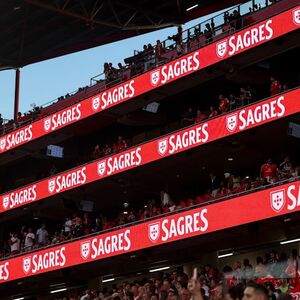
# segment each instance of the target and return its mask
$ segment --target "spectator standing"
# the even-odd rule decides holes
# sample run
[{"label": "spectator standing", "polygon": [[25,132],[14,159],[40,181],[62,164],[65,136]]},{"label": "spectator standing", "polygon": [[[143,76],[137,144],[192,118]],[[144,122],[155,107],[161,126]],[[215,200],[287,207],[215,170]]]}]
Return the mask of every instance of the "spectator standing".
[{"label": "spectator standing", "polygon": [[268,182],[270,183],[272,178],[277,176],[277,165],[273,163],[271,159],[268,159],[267,163],[266,163],[261,166],[260,177],[264,179]]},{"label": "spectator standing", "polygon": [[209,118],[210,118],[214,117],[218,115],[218,113],[214,107],[215,106],[210,106],[210,111]]},{"label": "spectator standing", "polygon": [[14,255],[20,253],[20,239],[19,239],[17,234],[15,232],[14,234],[10,234],[10,237],[9,242],[11,254]]},{"label": "spectator standing", "polygon": [[48,243],[48,231],[46,229],[46,225],[44,224],[42,224],[40,228],[37,230],[36,234],[37,242],[38,246],[42,247],[47,245]]},{"label": "spectator standing", "polygon": [[32,228],[28,228],[28,231],[25,236],[24,250],[27,251],[28,251],[32,250],[35,243],[35,234],[33,232]]},{"label": "spectator standing", "polygon": [[207,117],[206,115],[199,110],[197,110],[196,118],[195,119],[195,123],[198,123],[206,119]]},{"label": "spectator standing", "polygon": [[219,108],[220,114],[226,113],[229,109],[229,100],[226,98],[221,94],[220,94],[218,98],[219,100]]},{"label": "spectator standing", "polygon": [[270,90],[270,96],[275,95],[281,92],[282,87],[281,82],[274,77],[271,77],[270,79],[271,83]]}]

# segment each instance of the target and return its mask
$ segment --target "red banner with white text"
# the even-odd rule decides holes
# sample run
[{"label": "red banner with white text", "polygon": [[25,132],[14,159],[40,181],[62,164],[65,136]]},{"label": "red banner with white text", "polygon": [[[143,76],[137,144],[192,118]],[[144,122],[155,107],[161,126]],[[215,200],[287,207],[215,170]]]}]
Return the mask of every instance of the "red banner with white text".
[{"label": "red banner with white text", "polygon": [[52,177],[9,192],[0,196],[0,213],[55,195],[119,173],[187,150],[228,136],[255,127],[283,118],[295,113],[300,112],[300,88],[288,92],[268,99],[236,111],[178,131],[124,151],[92,162],[68,171],[56,175]]},{"label": "red banner with white text", "polygon": [[169,63],[109,89],[60,111],[54,114],[12,132],[0,138],[0,154],[5,152],[76,122],[121,103],[132,99],[142,94],[207,67],[262,44],[300,28],[300,6],[280,14],[227,37],[222,40],[209,45],[175,60]]},{"label": "red banner with white text", "polygon": [[207,205],[146,222],[134,225],[117,230],[76,241],[27,254],[14,258],[0,261],[0,283],[77,265],[102,259],[163,244],[201,235],[261,220],[299,211],[300,209],[300,180],[283,185],[278,186],[213,204]]}]

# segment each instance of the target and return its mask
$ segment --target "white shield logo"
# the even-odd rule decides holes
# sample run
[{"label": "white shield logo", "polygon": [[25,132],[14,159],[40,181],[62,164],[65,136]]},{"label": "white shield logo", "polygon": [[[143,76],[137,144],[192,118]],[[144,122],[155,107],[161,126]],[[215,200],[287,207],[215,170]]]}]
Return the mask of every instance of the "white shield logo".
[{"label": "white shield logo", "polygon": [[275,212],[280,212],[284,206],[285,204],[285,191],[286,190],[282,189],[270,193],[270,197],[271,207]]},{"label": "white shield logo", "polygon": [[106,160],[99,162],[98,165],[98,172],[99,176],[103,176],[105,172],[106,168]]},{"label": "white shield logo", "polygon": [[9,204],[9,196],[5,196],[4,198],[3,196],[3,202],[2,202],[4,210],[5,209],[7,209]]},{"label": "white shield logo", "polygon": [[160,235],[160,223],[158,222],[150,224],[148,226],[148,235],[149,239],[153,242],[156,242],[158,239]]},{"label": "white shield logo", "polygon": [[3,152],[5,149],[6,143],[6,139],[4,138],[0,140],[0,148]]},{"label": "white shield logo", "polygon": [[31,268],[31,257],[32,256],[23,258],[23,270],[25,274],[29,273],[29,272]]},{"label": "white shield logo", "polygon": [[294,22],[296,25],[300,25],[300,9],[297,9],[293,11],[293,18]]},{"label": "white shield logo", "polygon": [[223,40],[225,41],[222,41],[218,43],[217,42],[216,48],[216,52],[218,57],[222,58],[226,55],[227,51],[227,40]]},{"label": "white shield logo", "polygon": [[48,118],[44,120],[44,129],[45,131],[49,131],[51,126],[51,118]]},{"label": "white shield logo", "polygon": [[48,189],[50,193],[53,193],[55,189],[55,179],[50,179],[52,180],[48,180]]},{"label": "white shield logo", "polygon": [[93,99],[92,102],[92,107],[94,111],[97,111],[100,105],[100,101],[99,97],[97,97]]},{"label": "white shield logo", "polygon": [[237,120],[238,120],[236,112],[235,114],[232,114],[226,117],[226,126],[228,130],[228,131],[232,132],[236,129],[237,125]]},{"label": "white shield logo", "polygon": [[158,141],[158,153],[162,156],[164,156],[166,154],[168,147],[168,141],[167,139],[163,139],[163,140]]},{"label": "white shield logo", "polygon": [[82,242],[81,245],[81,257],[85,260],[87,259],[90,253],[90,242],[88,241],[86,242]]},{"label": "white shield logo", "polygon": [[150,75],[151,79],[151,84],[154,86],[156,86],[158,83],[160,79],[160,69],[157,70],[150,73],[152,74]]}]

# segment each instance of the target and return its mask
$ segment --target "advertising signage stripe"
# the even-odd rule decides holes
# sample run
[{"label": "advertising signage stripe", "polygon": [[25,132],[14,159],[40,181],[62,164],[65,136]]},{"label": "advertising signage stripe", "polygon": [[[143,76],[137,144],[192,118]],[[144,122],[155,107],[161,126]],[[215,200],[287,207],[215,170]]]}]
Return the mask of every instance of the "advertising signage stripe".
[{"label": "advertising signage stripe", "polygon": [[10,133],[0,138],[0,154],[8,151],[29,142],[81,120],[121,103],[132,99],[135,97],[207,67],[262,44],[300,28],[300,6],[298,6],[247,28],[216,42],[181,57],[164,65],[118,85],[60,111]]},{"label": "advertising signage stripe", "polygon": [[189,127],[131,148],[119,153],[111,155],[54,176],[12,191],[6,193],[0,196],[0,213],[44,199],[58,194],[87,184],[155,161],[222,138],[286,117],[295,113],[300,112],[300,88],[298,88],[232,112],[207,121]]},{"label": "advertising signage stripe", "polygon": [[245,224],[300,211],[300,180],[289,183],[242,196],[177,213],[120,229],[79,240],[5,260],[0,261],[0,283],[6,282],[51,271],[99,260],[156,246],[226,229]]}]

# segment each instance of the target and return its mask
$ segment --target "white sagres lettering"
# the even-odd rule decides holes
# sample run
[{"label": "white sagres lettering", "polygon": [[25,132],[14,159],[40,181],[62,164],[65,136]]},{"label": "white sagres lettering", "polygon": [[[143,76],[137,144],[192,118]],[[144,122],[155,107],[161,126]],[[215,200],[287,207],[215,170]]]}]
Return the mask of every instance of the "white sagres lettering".
[{"label": "white sagres lettering", "polygon": [[166,65],[164,66],[160,69],[161,73],[160,80],[161,80],[161,84],[164,84],[173,79],[181,76],[187,73],[198,70],[200,67],[200,59],[199,55],[200,55],[199,51],[196,51],[195,53],[179,60],[173,65],[173,64]]},{"label": "white sagres lettering", "polygon": [[91,243],[92,245],[92,251],[91,258],[94,259],[101,256],[109,255],[109,254],[121,251],[127,251],[131,249],[130,229],[128,229],[123,232],[118,234],[113,234],[108,236],[104,238],[94,238]]},{"label": "white sagres lettering", "polygon": [[258,124],[264,121],[273,119],[278,118],[284,116],[286,109],[284,104],[285,96],[280,96],[279,98],[270,102],[262,104],[258,104],[254,109],[250,107],[246,109],[242,109],[239,113],[230,114],[226,116],[226,127],[228,131],[233,132],[238,128],[239,130],[243,130],[250,126]]},{"label": "white sagres lettering", "polygon": [[266,40],[270,40],[273,36],[273,30],[271,26],[272,24],[272,18],[265,23],[257,27],[248,30],[244,33],[242,34],[234,35],[228,39],[228,45],[229,55],[231,56],[235,54],[235,53],[248,48],[258,43]]},{"label": "white sagres lettering", "polygon": [[139,166],[142,161],[141,151],[141,147],[138,147],[138,148],[130,152],[119,155],[115,157],[111,157],[107,159],[107,166],[106,171],[107,169],[107,175],[110,175],[118,171],[123,170],[132,166]]},{"label": "white sagres lettering", "polygon": [[208,123],[205,123],[200,125],[195,128],[192,128],[182,133],[173,134],[168,138],[158,141],[158,151],[160,155],[165,155],[166,153],[171,154],[194,145],[196,145],[207,142],[209,138],[208,127]]},{"label": "white sagres lettering", "polygon": [[17,146],[22,143],[27,142],[29,142],[32,138],[33,134],[32,133],[32,125],[31,125],[27,127],[19,130],[17,132],[9,134],[6,137],[6,150],[8,150],[13,147]]},{"label": "white sagres lettering", "polygon": [[170,219],[166,219],[162,221],[161,226],[161,230],[162,234],[161,239],[164,242],[170,239],[175,237],[187,235],[191,233],[199,232],[203,232],[207,231],[209,225],[206,216],[207,212],[208,214],[208,209],[204,208],[199,212],[195,212],[195,213],[182,216],[177,219],[176,217]]},{"label": "white sagres lettering", "polygon": [[79,185],[85,184],[87,179],[86,172],[86,167],[82,167],[82,168],[76,171],[71,172],[67,174],[58,176],[54,179],[50,179],[48,180],[48,184],[49,192],[51,193],[55,191],[57,193],[61,192],[63,190]]},{"label": "white sagres lettering", "polygon": [[54,114],[49,118],[44,119],[44,127],[45,131],[49,131],[49,130],[53,131],[61,127],[74,121],[78,121],[81,117],[82,113],[81,112],[81,105],[80,103],[75,106],[58,113]]},{"label": "white sagres lettering", "polygon": [[[119,86],[110,91],[106,91],[101,94],[100,93],[101,105],[101,110],[103,110],[110,106],[119,102],[126,99],[131,98],[134,96],[135,92],[134,84],[135,82],[136,81],[132,80],[130,82]],[[98,109],[97,104],[95,108],[95,101],[94,103],[94,108]]]},{"label": "white sagres lettering", "polygon": [[280,96],[279,98],[273,101],[259,105],[258,105],[253,109],[250,108],[241,110],[239,114],[239,118],[240,122],[239,129],[242,130],[250,126],[261,122],[264,121],[283,116],[285,112],[285,107],[283,103],[281,103],[285,100],[284,96]]},{"label": "white sagres lettering", "polygon": [[42,270],[45,270],[50,269],[56,267],[61,267],[65,266],[66,260],[65,252],[66,248],[62,246],[62,248],[44,253],[45,254],[36,254],[32,256],[31,269],[31,273],[34,273],[33,274]]},{"label": "white sagres lettering", "polygon": [[8,280],[9,276],[9,262],[4,262],[6,263],[0,264],[0,282],[1,280],[5,281]]},{"label": "white sagres lettering", "polygon": [[298,185],[299,186],[294,185],[290,185],[287,190],[287,206],[288,210],[293,210],[299,207],[300,207],[300,186]]},{"label": "white sagres lettering", "polygon": [[35,201],[37,197],[36,186],[37,185],[33,185],[31,186],[23,189],[17,192],[13,192],[2,197],[2,205],[4,209],[10,208],[11,209],[18,205],[25,204],[25,203]]}]

